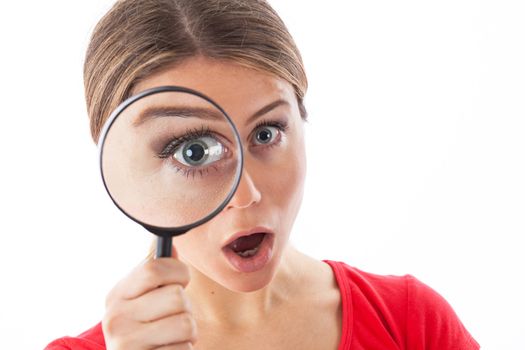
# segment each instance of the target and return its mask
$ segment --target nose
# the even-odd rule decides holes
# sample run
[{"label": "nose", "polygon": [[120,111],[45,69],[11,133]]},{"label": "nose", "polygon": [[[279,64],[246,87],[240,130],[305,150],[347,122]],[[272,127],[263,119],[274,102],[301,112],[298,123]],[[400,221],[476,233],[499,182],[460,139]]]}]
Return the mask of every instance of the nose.
[{"label": "nose", "polygon": [[246,208],[254,204],[258,203],[261,199],[261,193],[255,185],[253,179],[249,173],[244,169],[241,175],[239,185],[235,193],[225,209],[236,208]]}]

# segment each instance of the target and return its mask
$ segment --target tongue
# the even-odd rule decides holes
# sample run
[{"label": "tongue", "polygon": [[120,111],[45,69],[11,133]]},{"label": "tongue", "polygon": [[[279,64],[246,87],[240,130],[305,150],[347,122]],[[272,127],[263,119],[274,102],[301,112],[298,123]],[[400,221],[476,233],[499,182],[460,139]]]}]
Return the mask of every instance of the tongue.
[{"label": "tongue", "polygon": [[235,253],[242,252],[248,250],[254,249],[256,247],[261,243],[265,235],[265,233],[258,233],[247,236],[241,237],[236,240],[229,245]]}]

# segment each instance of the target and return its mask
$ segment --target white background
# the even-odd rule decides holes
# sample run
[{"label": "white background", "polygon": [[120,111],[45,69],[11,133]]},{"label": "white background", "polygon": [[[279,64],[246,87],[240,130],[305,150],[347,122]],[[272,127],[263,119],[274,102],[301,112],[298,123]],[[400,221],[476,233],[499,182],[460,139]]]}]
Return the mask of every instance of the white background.
[{"label": "white background", "polygon": [[[274,5],[287,24],[303,54],[310,83],[306,104],[311,118],[307,128],[308,176],[303,207],[291,238],[301,250],[319,259],[339,260],[370,272],[385,274],[411,273],[443,294],[484,349],[525,349],[525,284],[524,280],[525,210],[525,7],[523,1],[446,0],[442,1],[325,1],[273,0]],[[122,215],[111,203],[103,189],[97,167],[97,150],[90,138],[83,97],[82,64],[87,41],[95,24],[113,1],[34,1],[3,1],[0,6],[0,132],[0,225],[0,347],[4,349],[41,349],[56,336],[75,335],[97,323],[102,318],[105,295],[112,286],[145,256],[151,235]]]}]

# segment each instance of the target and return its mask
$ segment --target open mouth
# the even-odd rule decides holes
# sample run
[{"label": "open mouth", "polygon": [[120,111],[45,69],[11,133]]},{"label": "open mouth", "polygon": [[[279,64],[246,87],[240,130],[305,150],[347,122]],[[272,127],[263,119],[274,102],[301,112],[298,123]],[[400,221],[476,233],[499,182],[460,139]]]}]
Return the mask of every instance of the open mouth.
[{"label": "open mouth", "polygon": [[257,254],[265,237],[265,235],[268,233],[262,232],[244,236],[238,238],[228,245],[226,247],[232,250],[238,255],[244,258],[248,258],[253,256]]},{"label": "open mouth", "polygon": [[254,272],[263,268],[270,261],[273,254],[274,234],[269,232],[253,232],[253,233],[235,238],[228,244],[224,246],[222,250],[227,261],[238,271],[246,273]]}]

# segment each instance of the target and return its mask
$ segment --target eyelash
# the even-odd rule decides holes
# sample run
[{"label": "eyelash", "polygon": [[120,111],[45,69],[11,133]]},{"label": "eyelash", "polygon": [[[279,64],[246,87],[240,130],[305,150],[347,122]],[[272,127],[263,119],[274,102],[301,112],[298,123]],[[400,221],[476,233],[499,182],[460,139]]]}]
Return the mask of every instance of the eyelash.
[{"label": "eyelash", "polygon": [[158,155],[158,157],[163,159],[172,156],[174,151],[181,145],[185,142],[190,141],[203,137],[211,137],[215,138],[211,130],[207,127],[203,127],[200,129],[191,129],[181,136],[173,136],[166,144],[163,149]]}]

